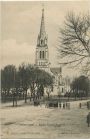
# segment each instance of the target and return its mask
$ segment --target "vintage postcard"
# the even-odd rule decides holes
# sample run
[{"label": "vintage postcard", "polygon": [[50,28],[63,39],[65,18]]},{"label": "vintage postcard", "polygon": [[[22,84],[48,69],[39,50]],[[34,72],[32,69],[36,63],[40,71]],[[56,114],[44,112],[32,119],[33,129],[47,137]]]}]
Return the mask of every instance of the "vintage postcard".
[{"label": "vintage postcard", "polygon": [[1,44],[2,42],[1,51],[1,101],[0,114],[1,112],[0,121],[1,128],[0,137],[2,139],[90,139],[90,1],[89,0],[85,1],[1,1]]}]

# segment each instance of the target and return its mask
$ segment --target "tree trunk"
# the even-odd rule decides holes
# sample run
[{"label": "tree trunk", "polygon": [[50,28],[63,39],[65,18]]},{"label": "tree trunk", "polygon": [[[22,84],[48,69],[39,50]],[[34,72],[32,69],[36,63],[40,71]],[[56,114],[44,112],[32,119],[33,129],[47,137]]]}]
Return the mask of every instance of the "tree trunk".
[{"label": "tree trunk", "polygon": [[7,99],[6,94],[6,90],[5,88],[4,100],[5,103],[6,101],[6,97]]},{"label": "tree trunk", "polygon": [[15,95],[16,106],[17,108],[17,104],[18,94],[18,88],[16,88],[16,97]]},{"label": "tree trunk", "polygon": [[27,90],[25,90],[25,103],[27,103]]},{"label": "tree trunk", "polygon": [[13,106],[14,108],[15,97],[14,93],[13,96]]},{"label": "tree trunk", "polygon": [[50,97],[49,92],[48,94],[48,100]]},{"label": "tree trunk", "polygon": [[88,92],[86,92],[86,99],[88,99]]},{"label": "tree trunk", "polygon": [[75,97],[75,102],[76,100],[76,95]]}]

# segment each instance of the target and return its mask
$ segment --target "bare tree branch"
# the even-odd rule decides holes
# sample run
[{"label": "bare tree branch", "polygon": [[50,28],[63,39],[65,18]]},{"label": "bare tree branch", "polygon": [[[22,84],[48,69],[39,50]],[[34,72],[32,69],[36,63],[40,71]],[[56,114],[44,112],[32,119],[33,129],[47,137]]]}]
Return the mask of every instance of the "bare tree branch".
[{"label": "bare tree branch", "polygon": [[[83,61],[85,66],[85,60],[87,64],[87,61],[90,61],[90,14],[82,15],[78,15],[76,16],[73,12],[69,13],[68,13],[65,19],[64,23],[64,27],[62,28],[60,28],[59,46],[58,49],[59,57],[63,59],[64,58],[66,57],[70,59],[71,57],[71,60],[63,62],[62,64],[72,64],[76,62],[75,66],[79,66],[77,65],[82,64],[83,66]],[[88,62],[88,65],[90,65],[90,62]]]}]

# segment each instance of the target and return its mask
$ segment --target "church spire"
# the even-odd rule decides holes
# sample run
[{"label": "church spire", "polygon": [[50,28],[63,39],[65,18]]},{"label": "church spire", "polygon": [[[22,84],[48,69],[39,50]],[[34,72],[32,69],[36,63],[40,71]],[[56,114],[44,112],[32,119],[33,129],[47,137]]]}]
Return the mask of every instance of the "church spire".
[{"label": "church spire", "polygon": [[45,29],[44,15],[44,7],[42,10],[42,14],[41,21],[40,30],[37,40],[37,46],[39,47],[43,47],[47,46],[47,42],[48,40],[47,35]]},{"label": "church spire", "polygon": [[40,38],[43,39],[45,38],[46,34],[45,29],[44,16],[44,9],[43,7],[42,12],[41,24],[40,29]]},{"label": "church spire", "polygon": [[38,35],[37,41],[36,54],[36,66],[43,70],[48,71],[49,71],[49,57],[48,46],[47,42],[48,40],[47,35],[45,31],[44,15],[44,7],[42,10],[41,24],[40,27],[40,31]]}]

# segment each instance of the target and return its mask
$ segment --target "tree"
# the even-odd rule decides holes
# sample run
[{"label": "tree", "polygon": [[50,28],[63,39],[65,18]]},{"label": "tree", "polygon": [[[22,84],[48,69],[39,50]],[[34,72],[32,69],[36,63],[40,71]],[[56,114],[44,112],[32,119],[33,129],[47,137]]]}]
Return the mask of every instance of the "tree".
[{"label": "tree", "polygon": [[73,82],[71,84],[71,88],[73,91],[76,99],[77,95],[78,96],[82,98],[82,96],[84,96],[88,97],[89,96],[90,86],[90,81],[87,77],[83,76],[81,76],[73,80]]},{"label": "tree", "polygon": [[25,92],[24,96],[25,94],[25,104],[27,101],[27,89],[29,88],[30,80],[30,71],[29,70],[30,66],[26,67],[28,66],[26,65],[24,63],[19,66],[18,74],[20,81],[20,85],[23,89]]},{"label": "tree", "polygon": [[64,23],[64,27],[60,29],[60,44],[58,48],[58,50],[60,58],[64,61],[59,64],[63,64],[67,65],[67,64],[71,65],[75,67],[79,65],[80,67],[80,63],[82,64],[83,68],[82,68],[84,72],[89,73],[90,69],[90,16],[89,14],[83,15],[78,15],[76,16],[73,12],[69,13],[67,14],[69,15],[67,15]]},{"label": "tree", "polygon": [[50,85],[54,84],[53,83],[53,77],[48,73],[43,70],[41,70],[37,68],[34,69],[34,75],[35,73],[34,77],[35,76],[34,78],[36,82],[36,83],[44,85],[44,87]]},{"label": "tree", "polygon": [[15,73],[16,69],[14,65],[8,65],[4,67],[5,68],[1,70],[1,88],[6,91],[7,91],[8,94],[10,90],[10,88],[14,87],[15,81]]},{"label": "tree", "polygon": [[8,65],[4,67],[5,68],[1,70],[1,87],[2,91],[1,96],[3,101],[5,101],[7,100],[5,99],[10,100],[11,96],[10,89],[15,87],[15,77],[16,69],[14,65]]},{"label": "tree", "polygon": [[52,85],[53,81],[52,76],[48,73],[35,67],[29,64],[27,65],[26,66],[23,62],[23,64],[19,66],[19,75],[21,83],[21,85],[25,91],[26,92],[25,95],[25,101],[26,103],[27,93],[27,89],[30,87],[32,95],[32,96],[36,96],[34,94],[35,88],[34,88],[36,84],[37,86],[40,90],[40,93],[43,97],[44,92],[42,91],[44,91],[44,87],[48,85]]},{"label": "tree", "polygon": [[14,102],[16,103],[16,107],[17,105],[17,100],[19,96],[20,83],[19,73],[17,69],[14,74],[15,74],[14,83],[15,81],[14,86],[13,95],[12,93],[13,97],[13,107],[15,105]]},{"label": "tree", "polygon": [[9,92],[11,88],[12,89],[13,97],[13,103],[14,105],[14,100],[17,101],[17,98],[19,94],[18,93],[20,90],[21,87],[24,92],[23,91],[23,96],[25,96],[25,104],[27,101],[27,91],[29,87],[31,90],[32,96],[34,96],[35,86],[36,85],[37,85],[39,94],[42,96],[44,95],[44,87],[48,85],[52,85],[53,81],[53,80],[52,76],[48,73],[33,66],[29,64],[27,64],[27,65],[23,63],[23,65],[22,63],[16,71],[16,69],[14,65],[8,65],[3,69],[1,71],[1,82],[2,90],[6,91],[7,92],[8,92],[7,96],[9,96]]}]

